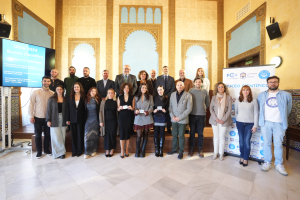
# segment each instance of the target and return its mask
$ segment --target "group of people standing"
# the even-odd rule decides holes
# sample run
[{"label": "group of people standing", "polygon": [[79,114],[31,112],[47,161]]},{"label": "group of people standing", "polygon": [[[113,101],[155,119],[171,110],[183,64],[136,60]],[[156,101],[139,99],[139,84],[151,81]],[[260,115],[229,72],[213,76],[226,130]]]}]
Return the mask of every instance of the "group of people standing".
[{"label": "group of people standing", "polygon": [[[215,84],[211,101],[209,97],[210,82],[205,76],[203,68],[199,68],[193,81],[186,78],[184,69],[179,71],[179,79],[175,81],[169,74],[168,66],[163,66],[163,75],[156,77],[156,71],[151,69],[150,78],[145,70],[140,71],[137,82],[136,76],[130,74],[131,69],[129,65],[124,65],[122,74],[116,76],[115,81],[108,79],[109,73],[106,69],[102,72],[103,79],[96,82],[89,74],[89,68],[84,68],[84,77],[80,78],[75,76],[76,70],[73,66],[69,68],[70,77],[65,78],[63,82],[57,78],[58,74],[55,69],[51,71],[51,77],[43,77],[42,88],[33,92],[31,96],[29,114],[35,129],[37,153],[36,157],[41,159],[42,151],[42,127],[44,127],[44,152],[56,158],[65,158],[65,137],[67,124],[71,130],[72,146],[72,156],[81,156],[84,152],[84,157],[95,156],[98,148],[99,136],[104,136],[105,157],[113,157],[116,146],[116,136],[120,134],[121,158],[128,157],[130,136],[136,131],[136,148],[135,157],[144,157],[150,129],[154,128],[155,157],[162,157],[165,138],[165,127],[173,135],[172,148],[168,155],[178,153],[178,159],[183,159],[185,139],[184,133],[190,132],[190,147],[189,156],[194,156],[195,140],[195,133],[198,133],[198,156],[203,158],[203,131],[205,126],[206,110],[209,106],[210,114],[209,122],[212,126],[214,137],[214,152],[213,159],[224,159],[225,132],[228,127],[233,125],[231,117],[231,112],[233,101],[226,84],[220,82]],[[278,89],[279,83],[279,78],[275,76],[267,79],[269,90],[259,95],[258,100],[254,99],[250,87],[246,85],[241,88],[239,99],[235,100],[235,112],[240,140],[241,159],[240,164],[247,167],[250,150],[250,144],[251,134],[255,132],[258,126],[262,126],[264,140],[265,162],[261,170],[268,171],[271,167],[271,137],[277,137],[274,141],[275,147],[276,169],[283,174],[287,174],[282,164],[282,141],[284,132],[287,127],[287,117],[290,111],[290,96],[285,92]],[[51,139],[51,148],[48,146]],[[276,130],[271,127],[278,126]]]}]

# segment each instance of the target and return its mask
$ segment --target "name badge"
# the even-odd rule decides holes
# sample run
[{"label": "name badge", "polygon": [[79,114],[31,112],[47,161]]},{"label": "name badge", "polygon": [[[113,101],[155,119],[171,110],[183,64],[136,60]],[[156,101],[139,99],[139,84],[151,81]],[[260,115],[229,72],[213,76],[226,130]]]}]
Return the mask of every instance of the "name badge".
[{"label": "name badge", "polygon": [[128,105],[124,105],[123,108],[124,109],[128,109]]},{"label": "name badge", "polygon": [[142,114],[144,113],[144,110],[139,110],[139,113]]},{"label": "name badge", "polygon": [[159,110],[162,110],[162,106],[157,106],[158,111]]}]

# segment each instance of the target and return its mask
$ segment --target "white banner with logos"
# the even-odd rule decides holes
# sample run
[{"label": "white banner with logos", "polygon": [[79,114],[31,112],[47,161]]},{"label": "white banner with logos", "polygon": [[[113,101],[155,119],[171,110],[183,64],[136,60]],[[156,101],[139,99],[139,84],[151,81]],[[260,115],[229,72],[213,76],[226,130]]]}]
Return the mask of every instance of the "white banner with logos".
[{"label": "white banner with logos", "polygon": [[[223,82],[227,85],[229,89],[230,95],[233,99],[232,113],[233,127],[228,127],[227,131],[225,135],[225,152],[232,154],[240,155],[239,142],[239,138],[238,131],[236,127],[236,121],[234,109],[234,101],[238,100],[240,91],[243,85],[248,85],[251,87],[253,98],[257,99],[259,93],[268,90],[266,79],[270,76],[275,76],[275,66],[261,66],[255,67],[251,67],[246,67],[224,68],[223,71]],[[263,143],[263,139],[260,127],[258,127],[257,131],[252,134],[251,140],[251,144],[250,157],[254,159],[264,160]]]}]

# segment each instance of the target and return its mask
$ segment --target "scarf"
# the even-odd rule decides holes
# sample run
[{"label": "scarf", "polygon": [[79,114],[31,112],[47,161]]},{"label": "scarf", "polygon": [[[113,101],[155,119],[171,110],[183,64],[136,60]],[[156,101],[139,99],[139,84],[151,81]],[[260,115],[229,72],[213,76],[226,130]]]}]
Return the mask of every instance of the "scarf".
[{"label": "scarf", "polygon": [[[218,109],[219,109],[217,118],[220,120],[221,120],[224,115],[224,113],[226,102],[226,95],[225,91],[223,95],[222,95],[218,93],[217,93]],[[220,102],[219,98],[222,98],[222,101]]]}]

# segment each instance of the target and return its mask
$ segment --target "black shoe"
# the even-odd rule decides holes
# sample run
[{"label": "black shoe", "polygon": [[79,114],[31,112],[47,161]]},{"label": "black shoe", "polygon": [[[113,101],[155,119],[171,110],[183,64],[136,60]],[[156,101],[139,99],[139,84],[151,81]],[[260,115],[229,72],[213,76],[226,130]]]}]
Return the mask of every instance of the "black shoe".
[{"label": "black shoe", "polygon": [[47,154],[47,156],[52,156],[52,153],[49,151],[44,151],[45,154]]},{"label": "black shoe", "polygon": [[72,154],[72,157],[75,157],[76,155],[77,154]]},{"label": "black shoe", "polygon": [[193,148],[191,145],[190,150],[188,154],[189,157],[192,157],[194,154],[194,146]]},{"label": "black shoe", "polygon": [[109,157],[111,155],[109,154],[105,154],[106,157]]},{"label": "black shoe", "polygon": [[126,157],[129,157],[129,153],[128,155],[125,154]]},{"label": "black shoe", "polygon": [[158,138],[154,138],[155,150],[155,156],[158,157],[159,157],[159,149]]},{"label": "black shoe", "polygon": [[183,157],[183,153],[179,153],[178,158],[178,159],[182,159]]},{"label": "black shoe", "polygon": [[83,154],[78,154],[77,157],[79,157]]},{"label": "black shoe", "polygon": [[42,156],[42,154],[41,153],[37,153],[36,158],[36,159],[40,159]]},{"label": "black shoe", "polygon": [[239,161],[239,164],[242,165],[243,165],[243,163],[240,159]]},{"label": "black shoe", "polygon": [[123,159],[125,157],[123,156],[119,156]]},{"label": "black shoe", "polygon": [[160,138],[160,143],[159,152],[159,156],[162,157],[163,157],[163,149],[165,138]]},{"label": "black shoe", "polygon": [[145,149],[147,144],[148,138],[144,138],[143,141],[142,149],[140,157],[143,158],[145,157]]},{"label": "black shoe", "polygon": [[[244,163],[243,162],[243,167],[249,166],[248,165],[248,160],[246,164]],[[245,161],[245,160],[244,159],[244,161]]]},{"label": "black shoe", "polygon": [[113,153],[114,154],[109,154],[109,157],[111,157],[115,154]]},{"label": "black shoe", "polygon": [[171,155],[179,153],[176,151],[171,150],[173,151],[171,151],[166,154]]},{"label": "black shoe", "polygon": [[65,159],[65,155],[63,155],[59,157],[62,159]]}]

